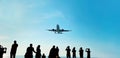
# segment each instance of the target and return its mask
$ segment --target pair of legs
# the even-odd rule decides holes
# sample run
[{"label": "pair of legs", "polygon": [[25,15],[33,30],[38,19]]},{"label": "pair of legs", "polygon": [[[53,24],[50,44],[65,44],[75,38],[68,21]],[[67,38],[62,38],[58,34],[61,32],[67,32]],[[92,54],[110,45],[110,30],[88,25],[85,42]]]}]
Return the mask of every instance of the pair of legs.
[{"label": "pair of legs", "polygon": [[80,58],[83,58],[83,54],[80,54]]},{"label": "pair of legs", "polygon": [[76,55],[73,55],[73,58],[76,58]]},{"label": "pair of legs", "polygon": [[3,58],[3,54],[0,54],[0,58]]},{"label": "pair of legs", "polygon": [[12,54],[11,52],[10,57],[11,58],[15,58],[15,54]]},{"label": "pair of legs", "polygon": [[67,55],[67,58],[71,58],[71,55]]},{"label": "pair of legs", "polygon": [[33,58],[33,55],[25,54],[25,57],[23,58]]}]

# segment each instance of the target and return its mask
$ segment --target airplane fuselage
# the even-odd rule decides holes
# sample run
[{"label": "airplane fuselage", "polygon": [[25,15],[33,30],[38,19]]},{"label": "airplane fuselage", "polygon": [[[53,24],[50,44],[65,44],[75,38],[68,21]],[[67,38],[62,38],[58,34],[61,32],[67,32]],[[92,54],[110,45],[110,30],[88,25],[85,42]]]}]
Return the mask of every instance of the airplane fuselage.
[{"label": "airplane fuselage", "polygon": [[58,24],[56,27],[56,32],[59,33],[60,33],[60,28]]},{"label": "airplane fuselage", "polygon": [[67,32],[71,30],[68,30],[60,29],[59,25],[57,23],[56,28],[57,29],[50,29],[47,31],[52,31],[58,34],[62,34],[62,32]]}]

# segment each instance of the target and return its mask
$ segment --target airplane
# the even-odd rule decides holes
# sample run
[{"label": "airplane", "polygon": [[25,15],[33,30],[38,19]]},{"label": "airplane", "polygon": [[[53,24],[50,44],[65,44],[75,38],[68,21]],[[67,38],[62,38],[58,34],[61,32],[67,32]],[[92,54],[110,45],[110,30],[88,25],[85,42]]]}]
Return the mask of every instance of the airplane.
[{"label": "airplane", "polygon": [[54,34],[62,34],[62,32],[68,32],[72,30],[68,30],[60,29],[59,25],[57,23],[56,28],[57,29],[48,29],[48,31],[52,31],[56,33]]}]

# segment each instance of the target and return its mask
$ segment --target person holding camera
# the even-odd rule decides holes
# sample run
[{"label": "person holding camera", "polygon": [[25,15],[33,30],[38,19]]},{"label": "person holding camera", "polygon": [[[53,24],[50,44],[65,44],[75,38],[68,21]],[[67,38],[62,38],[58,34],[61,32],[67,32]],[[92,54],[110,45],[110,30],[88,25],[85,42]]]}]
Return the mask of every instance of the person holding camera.
[{"label": "person holding camera", "polygon": [[3,58],[3,54],[6,53],[7,49],[8,48],[2,48],[4,47],[0,45],[0,58]]},{"label": "person holding camera", "polygon": [[90,48],[86,48],[87,56],[87,58],[90,58],[90,51],[91,53]]},{"label": "person holding camera", "polygon": [[70,46],[67,46],[66,50],[67,54],[66,53],[66,58],[71,58],[70,50],[71,52]]}]

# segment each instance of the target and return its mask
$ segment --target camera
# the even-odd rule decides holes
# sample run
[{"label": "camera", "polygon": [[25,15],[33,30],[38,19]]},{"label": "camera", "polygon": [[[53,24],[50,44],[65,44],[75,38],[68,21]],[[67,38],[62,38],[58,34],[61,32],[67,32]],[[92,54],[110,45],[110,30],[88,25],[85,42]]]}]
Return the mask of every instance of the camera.
[{"label": "camera", "polygon": [[0,53],[6,53],[7,49],[7,48],[0,45]]},{"label": "camera", "polygon": [[86,52],[91,50],[90,49],[90,48],[86,48]]}]

